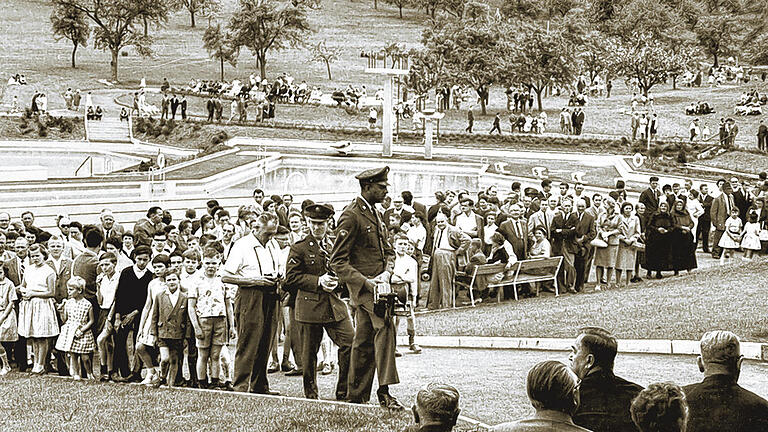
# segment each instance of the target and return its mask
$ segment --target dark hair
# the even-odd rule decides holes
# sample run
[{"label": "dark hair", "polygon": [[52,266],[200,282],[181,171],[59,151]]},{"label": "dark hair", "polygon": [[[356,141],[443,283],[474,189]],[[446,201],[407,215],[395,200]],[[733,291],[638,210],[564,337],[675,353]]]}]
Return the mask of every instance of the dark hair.
[{"label": "dark hair", "polygon": [[206,225],[212,220],[213,220],[213,216],[209,215],[210,214],[206,214],[202,216],[200,220],[201,228],[201,232],[204,232],[205,226]]},{"label": "dark hair", "polygon": [[149,208],[146,215],[148,219],[149,218],[153,216],[153,215],[157,213],[158,210],[162,210],[161,207],[155,206],[153,206]]},{"label": "dark hair", "polygon": [[33,212],[32,212],[28,210],[21,212],[21,217],[23,218],[26,214],[32,215],[33,219],[34,217],[34,216]]},{"label": "dark hair", "polygon": [[637,395],[631,403],[630,412],[632,420],[641,432],[680,432],[684,430],[685,421],[679,422],[687,418],[687,403],[685,395],[681,388],[672,382],[652,383]]},{"label": "dark hair", "polygon": [[213,209],[211,208],[219,207],[219,204],[217,200],[213,199],[208,201],[207,201],[206,205],[208,209]]},{"label": "dark hair", "polygon": [[179,224],[179,229],[180,231],[184,231],[187,227],[192,225],[192,221],[191,221],[188,219],[183,219]]},{"label": "dark hair", "polygon": [[200,237],[199,241],[200,247],[204,247],[209,244],[208,243],[216,240],[216,236],[211,234],[204,234]]},{"label": "dark hair", "polygon": [[99,257],[99,261],[106,259],[108,259],[114,264],[118,263],[117,262],[117,258],[116,255],[110,252],[105,252]]},{"label": "dark hair", "polygon": [[113,245],[116,249],[120,250],[122,248],[123,244],[122,240],[118,237],[114,235],[105,240],[105,244],[109,244]]},{"label": "dark hair", "polygon": [[164,230],[159,230],[155,232],[152,237],[154,238],[159,236],[166,237],[167,240],[167,232]]},{"label": "dark hair", "polygon": [[122,235],[123,238],[127,236],[132,238],[133,240],[134,236],[133,233],[130,231],[125,231]]},{"label": "dark hair", "polygon": [[195,219],[196,217],[196,212],[194,209],[190,208],[188,208],[185,213],[185,217],[188,219]]},{"label": "dark hair", "polygon": [[162,253],[157,255],[151,260],[151,264],[162,263],[166,266],[170,266],[170,259],[168,255],[164,253]]},{"label": "dark hair", "polygon": [[608,196],[612,198],[614,201],[618,201],[620,197],[620,196],[619,192],[615,191],[612,191],[608,193]]},{"label": "dark hair", "polygon": [[459,402],[460,395],[457,389],[452,386],[444,384],[431,383],[417,393],[416,398],[416,403],[419,413],[423,416],[425,421],[435,421],[442,425],[447,426],[446,430],[451,430],[455,424],[460,413]]},{"label": "dark hair", "polygon": [[574,374],[569,367],[558,361],[549,360],[539,363],[532,367],[527,374],[526,387],[528,396],[532,406],[538,410],[552,410],[565,413],[572,414],[576,406],[574,395],[577,383]]},{"label": "dark hair", "polygon": [[171,224],[172,220],[173,222],[173,217],[169,210],[164,210],[162,216],[162,220],[161,218],[162,223],[167,224]]},{"label": "dark hair", "polygon": [[500,233],[498,232],[494,232],[491,237],[491,241],[494,243],[498,244],[503,245],[505,240],[504,236]]},{"label": "dark hair", "polygon": [[164,227],[162,231],[167,235],[173,230],[176,229],[176,226],[169,224]]},{"label": "dark hair", "polygon": [[659,177],[655,176],[651,176],[649,179],[649,182],[657,182],[659,181]]},{"label": "dark hair", "polygon": [[203,254],[203,258],[215,258],[219,257],[220,259],[221,253],[215,248],[211,247],[207,247],[204,252]]},{"label": "dark hair", "polygon": [[47,250],[44,245],[37,243],[33,243],[35,244],[30,245],[28,251],[29,256],[30,254],[34,252],[39,250],[42,254],[44,259],[48,259],[48,254]]},{"label": "dark hair", "polygon": [[260,195],[264,196],[264,191],[262,189],[258,188],[254,189],[254,190],[252,194],[253,195],[257,193],[262,194]]},{"label": "dark hair", "polygon": [[92,248],[100,246],[104,240],[104,236],[99,228],[95,226],[91,225],[86,225],[84,235],[85,244],[88,248]]},{"label": "dark hair", "polygon": [[80,223],[76,221],[71,221],[70,224],[70,229],[72,228],[76,228],[82,233],[84,233],[83,225]]},{"label": "dark hair", "polygon": [[401,197],[402,197],[405,204],[407,205],[411,205],[413,200],[413,196],[411,192],[406,190],[401,193]]},{"label": "dark hair", "polygon": [[20,236],[18,232],[14,231],[8,231],[5,233],[6,239],[6,241],[12,240],[14,241]]},{"label": "dark hair", "polygon": [[436,200],[439,202],[437,203],[441,203],[445,201],[446,197],[445,193],[441,191],[437,191],[434,193]]},{"label": "dark hair", "polygon": [[151,257],[152,253],[151,249],[149,246],[143,245],[138,245],[132,252],[132,259],[134,259],[139,255],[148,255]]},{"label": "dark hair", "polygon": [[200,255],[198,251],[194,249],[187,249],[187,250],[183,252],[182,256],[184,259],[188,259],[200,262]]},{"label": "dark hair", "polygon": [[581,340],[581,344],[588,352],[594,356],[595,364],[605,369],[612,370],[617,352],[618,346],[616,338],[607,330],[597,327],[584,327],[579,330],[579,335],[583,336]]},{"label": "dark hair", "polygon": [[[541,181],[541,187],[543,188],[549,186],[551,186],[552,182],[550,179],[545,179]],[[515,183],[520,183],[516,182],[514,183],[513,184],[513,191]]]}]

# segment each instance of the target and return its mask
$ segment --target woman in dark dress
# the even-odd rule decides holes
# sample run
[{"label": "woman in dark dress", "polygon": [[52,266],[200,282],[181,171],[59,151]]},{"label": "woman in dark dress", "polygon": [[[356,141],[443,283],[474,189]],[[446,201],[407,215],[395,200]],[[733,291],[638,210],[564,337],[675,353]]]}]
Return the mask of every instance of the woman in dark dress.
[{"label": "woman in dark dress", "polygon": [[[645,204],[638,202],[636,208],[636,215],[640,222],[640,236],[639,241],[645,245],[646,240],[646,225],[647,219],[645,215],[646,211]],[[635,263],[634,276],[630,281],[634,283],[640,282],[643,280],[640,276],[640,268],[645,262],[645,250],[638,250]],[[647,271],[647,277],[650,277],[650,271]]]},{"label": "woman in dark dress", "polygon": [[669,259],[670,255],[670,249],[674,224],[672,217],[668,212],[668,205],[666,201],[660,200],[658,211],[651,216],[646,227],[646,245],[645,264],[643,267],[649,272],[655,271],[657,280],[661,278],[661,272],[664,271],[672,270]]},{"label": "woman in dark dress", "polygon": [[676,276],[681,269],[689,271],[697,267],[696,256],[695,251],[696,245],[692,231],[694,224],[692,218],[686,208],[685,200],[678,200],[672,213],[673,227],[671,234],[670,252],[669,261]]}]

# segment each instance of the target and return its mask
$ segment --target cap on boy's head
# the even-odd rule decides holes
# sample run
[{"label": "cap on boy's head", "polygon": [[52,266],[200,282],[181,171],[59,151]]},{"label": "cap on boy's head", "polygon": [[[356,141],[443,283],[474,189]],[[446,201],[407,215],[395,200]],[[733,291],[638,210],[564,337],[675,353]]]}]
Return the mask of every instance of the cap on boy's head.
[{"label": "cap on boy's head", "polygon": [[325,204],[314,204],[307,207],[304,211],[307,218],[314,221],[324,221],[330,218],[334,214],[334,210]]},{"label": "cap on boy's head", "polygon": [[658,182],[659,180],[660,179],[656,176],[651,176],[649,180],[649,182]]},{"label": "cap on boy's head", "polygon": [[527,196],[537,196],[539,191],[532,187],[526,187],[524,190],[524,195]]},{"label": "cap on boy's head", "polygon": [[471,207],[474,206],[474,200],[470,197],[468,195],[464,195],[466,196],[463,196],[460,202],[460,204],[466,204]]},{"label": "cap on boy's head", "polygon": [[379,183],[384,182],[388,187],[388,174],[391,169],[387,166],[366,170],[356,175],[355,178],[359,180],[360,184],[361,185]]},{"label": "cap on boy's head", "polygon": [[623,189],[625,188],[625,184],[624,180],[617,180],[616,183],[616,189]]}]

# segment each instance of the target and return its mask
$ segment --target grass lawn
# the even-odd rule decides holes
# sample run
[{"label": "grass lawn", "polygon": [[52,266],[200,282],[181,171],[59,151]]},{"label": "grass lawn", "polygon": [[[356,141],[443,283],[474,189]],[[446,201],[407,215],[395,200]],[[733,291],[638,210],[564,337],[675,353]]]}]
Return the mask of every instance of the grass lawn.
[{"label": "grass lawn", "polygon": [[755,174],[768,170],[768,155],[742,151],[731,151],[726,153],[719,155],[709,159],[693,161],[696,164],[709,166],[722,169],[735,170],[733,171]]},{"label": "grass lawn", "polygon": [[[418,46],[425,15],[415,11],[406,11],[406,20],[398,19],[396,9],[382,4],[375,11],[370,1],[330,0],[323,2],[321,9],[310,12],[310,21],[315,31],[306,38],[307,46],[322,40],[342,50],[340,60],[332,65],[334,81],[328,80],[323,65],[311,62],[307,48],[298,48],[272,54],[267,65],[270,77],[286,71],[296,78],[329,90],[349,84],[377,86],[377,79],[364,73],[364,63],[358,54],[363,50],[377,49],[394,40],[409,47]],[[55,42],[51,35],[49,21],[50,7],[45,0],[6,0],[0,26],[3,43],[0,58],[6,73],[26,73],[29,84],[22,92],[21,102],[26,104],[34,91],[43,90],[48,93],[50,107],[64,106],[60,94],[68,87],[85,89],[103,87],[97,80],[109,78],[109,55],[90,47],[78,49],[78,69],[69,68],[70,46],[65,42]],[[166,76],[175,85],[184,87],[190,78],[213,79],[218,78],[218,64],[208,58],[200,40],[207,23],[207,19],[201,18],[196,29],[190,29],[188,14],[174,13],[165,28],[152,30],[154,55],[150,58],[140,58],[131,47],[126,50],[127,56],[119,58],[121,86],[136,86],[143,76],[150,85],[157,85]],[[719,117],[731,115],[735,101],[743,90],[756,87],[761,93],[766,91],[766,82],[754,81],[748,85],[672,90],[668,84],[651,89],[660,119],[660,137],[686,139],[691,118],[684,115],[684,108],[692,101],[707,100],[718,113],[701,118],[714,134]],[[587,107],[584,134],[629,134],[629,117],[622,112],[628,108],[631,94],[621,80],[615,80],[612,99],[601,98],[592,99]],[[351,116],[339,110],[280,106],[277,119],[299,119],[311,123],[365,125],[365,114]],[[476,115],[476,131],[483,133],[490,129],[493,113],[503,112],[503,125],[507,131],[506,99],[501,88],[495,87],[492,92],[487,116]],[[741,145],[755,146],[754,139],[759,117],[739,117],[740,133],[738,140]],[[257,70],[249,52],[243,51],[237,69],[227,66],[227,78],[244,79]],[[559,96],[544,99],[544,108],[550,119],[549,130],[557,129],[557,114],[566,101]],[[465,111],[449,111],[441,123],[441,129],[456,131],[465,129]],[[236,2],[232,0],[226,0],[219,21],[226,22]],[[400,127],[411,128],[413,122],[407,121]],[[191,106],[191,111],[202,110],[203,104],[196,108]]]},{"label": "grass lawn", "polygon": [[418,333],[428,335],[454,335],[570,338],[579,327],[593,325],[610,329],[618,338],[637,339],[681,339],[698,340],[705,331],[716,329],[729,329],[747,341],[768,342],[768,316],[764,307],[768,301],[766,260],[762,258],[749,263],[696,270],[691,274],[644,282],[639,286],[590,294],[568,295],[556,298],[550,295],[518,302],[511,301],[498,304],[494,302],[467,309],[426,314],[417,318]]},{"label": "grass lawn", "polygon": [[[0,429],[7,431],[56,430],[65,431],[99,430],[122,431],[214,430],[275,431],[335,432],[340,431],[400,431],[412,420],[408,412],[391,413],[374,406],[362,408],[347,406],[324,405],[307,402],[251,397],[242,395],[178,390],[156,390],[142,386],[102,385],[94,382],[80,383],[51,377],[37,378],[13,374],[0,381],[0,406],[4,414],[0,422]],[[467,424],[462,424],[456,429],[463,431],[476,430]]]}]

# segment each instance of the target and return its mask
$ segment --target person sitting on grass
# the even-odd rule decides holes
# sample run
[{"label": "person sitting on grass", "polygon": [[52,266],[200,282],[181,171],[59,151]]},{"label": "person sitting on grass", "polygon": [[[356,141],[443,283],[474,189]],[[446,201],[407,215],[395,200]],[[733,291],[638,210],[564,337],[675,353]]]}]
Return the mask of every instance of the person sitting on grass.
[{"label": "person sitting on grass", "polygon": [[629,409],[631,402],[643,388],[636,384],[615,376],[613,370],[618,346],[616,338],[609,331],[596,327],[585,327],[580,330],[569,357],[572,369],[581,380],[580,389],[580,404],[573,416],[574,423],[595,432],[637,432],[631,418]]},{"label": "person sitting on grass", "polygon": [[458,390],[452,386],[445,384],[431,383],[420,390],[417,394],[415,403],[412,408],[412,412],[416,423],[407,427],[403,432],[448,432],[452,431],[457,421],[460,412],[459,403],[460,396]]},{"label": "person sitting on grass", "polygon": [[690,410],[688,423],[690,431],[701,432],[727,431],[731,432],[768,431],[768,401],[738,385],[741,368],[744,357],[740,354],[740,340],[734,333],[727,331],[712,331],[704,334],[700,343],[700,355],[697,360],[698,368],[705,375],[704,382],[683,386]]},{"label": "person sitting on grass", "polygon": [[575,373],[564,364],[557,361],[545,361],[535,365],[528,373],[526,383],[527,393],[530,401],[536,412],[533,417],[514,422],[499,424],[492,430],[496,432],[532,432],[536,431],[559,432],[588,432],[590,431],[573,423],[572,416],[579,404],[579,380]]},{"label": "person sitting on grass", "polygon": [[630,408],[631,417],[640,432],[685,432],[688,415],[688,407],[685,396],[681,388],[672,382],[651,384],[634,399]]},{"label": "person sitting on grass", "polygon": [[[215,249],[207,248],[203,258],[203,277],[193,278],[188,284],[189,316],[195,335],[198,354],[196,367],[198,380],[202,389],[210,387],[231,390],[231,384],[219,381],[219,365],[221,349],[229,340],[235,338],[234,327],[234,317],[232,309],[232,303],[228,297],[226,288],[217,273],[221,262],[221,257]],[[210,382],[207,381],[206,376],[209,366],[210,359]]]}]

